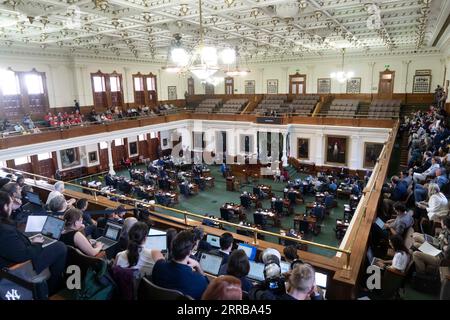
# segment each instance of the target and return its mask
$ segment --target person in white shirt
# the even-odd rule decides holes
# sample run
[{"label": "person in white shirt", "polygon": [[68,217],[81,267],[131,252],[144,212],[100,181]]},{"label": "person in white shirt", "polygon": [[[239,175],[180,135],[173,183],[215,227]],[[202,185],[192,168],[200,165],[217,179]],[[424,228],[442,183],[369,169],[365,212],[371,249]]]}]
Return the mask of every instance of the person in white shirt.
[{"label": "person in white shirt", "polygon": [[440,192],[439,186],[435,183],[430,183],[428,187],[428,195],[429,199],[427,204],[426,202],[421,202],[417,204],[418,207],[427,210],[428,218],[433,221],[439,222],[443,218],[448,215],[449,210],[448,205],[448,201],[444,194]]},{"label": "person in white shirt", "polygon": [[381,258],[377,264],[381,268],[385,267],[394,269],[401,272],[405,272],[408,266],[411,259],[409,250],[405,247],[403,238],[399,235],[395,235],[391,237],[389,242],[395,253],[392,260],[381,260]]},{"label": "person in white shirt", "polygon": [[[46,203],[48,205],[52,199],[58,196],[63,196],[63,193],[65,189],[64,187],[64,183],[61,181],[59,181],[54,184],[54,191],[51,191],[48,196]],[[69,206],[74,204],[76,201],[76,199],[70,199],[67,203]]]},{"label": "person in white shirt", "polygon": [[127,250],[118,253],[115,260],[114,265],[124,268],[131,268],[140,270],[140,276],[151,276],[154,264],[159,260],[164,259],[164,257],[160,251],[144,247],[149,230],[148,225],[143,222],[136,222],[130,229],[128,233],[128,245]]}]

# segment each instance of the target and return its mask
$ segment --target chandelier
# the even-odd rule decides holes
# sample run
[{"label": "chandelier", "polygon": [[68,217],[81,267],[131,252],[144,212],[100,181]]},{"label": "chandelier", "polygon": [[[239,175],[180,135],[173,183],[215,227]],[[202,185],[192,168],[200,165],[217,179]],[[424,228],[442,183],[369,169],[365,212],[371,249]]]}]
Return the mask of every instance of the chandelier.
[{"label": "chandelier", "polygon": [[345,82],[354,76],[354,73],[351,71],[346,72],[344,71],[345,53],[345,48],[342,48],[342,67],[341,71],[331,73],[330,77],[333,79],[336,79],[339,83],[343,83]]},{"label": "chandelier", "polygon": [[204,38],[202,8],[201,0],[199,0],[199,13],[200,27],[199,31],[200,37],[198,45],[189,54],[181,45],[181,34],[175,34],[176,43],[172,47],[169,54],[169,65],[164,69],[169,72],[182,73],[189,72],[202,81],[213,84],[218,83],[217,77],[212,77],[221,69],[219,65],[219,60],[225,65],[232,65],[236,60],[236,51],[230,48],[226,48],[219,53],[217,48],[210,46],[206,46],[204,43]]},{"label": "chandelier", "polygon": [[230,71],[229,66],[233,61],[232,60],[229,64],[228,62],[228,69],[225,73],[226,75],[230,77],[237,76],[246,76],[250,71],[249,69],[245,68],[241,69],[238,64],[240,56],[238,51],[237,46],[235,50],[231,49],[225,49],[233,51],[233,53],[230,53],[229,56],[234,56],[236,57],[235,62],[236,60],[235,68],[231,70]]}]

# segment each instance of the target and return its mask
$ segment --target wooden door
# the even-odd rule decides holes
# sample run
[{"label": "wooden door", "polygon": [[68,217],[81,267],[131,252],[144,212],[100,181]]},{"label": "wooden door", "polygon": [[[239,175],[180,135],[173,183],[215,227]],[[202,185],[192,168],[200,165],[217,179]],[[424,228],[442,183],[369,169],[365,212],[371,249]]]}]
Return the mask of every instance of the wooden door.
[{"label": "wooden door", "polygon": [[191,77],[187,79],[188,88],[187,92],[188,90],[188,95],[190,96],[195,94],[195,83],[193,78]]},{"label": "wooden door", "polygon": [[234,94],[234,78],[230,77],[226,77],[225,80],[225,93],[226,95],[230,95]]},{"label": "wooden door", "polygon": [[389,99],[392,98],[393,91],[394,89],[395,71],[392,71],[388,69],[384,70],[386,71],[380,72],[379,83],[379,91],[378,89],[379,98]]},{"label": "wooden door", "polygon": [[296,74],[290,75],[289,78],[289,94],[296,95],[301,94],[305,94],[306,92],[306,75],[297,73]]}]

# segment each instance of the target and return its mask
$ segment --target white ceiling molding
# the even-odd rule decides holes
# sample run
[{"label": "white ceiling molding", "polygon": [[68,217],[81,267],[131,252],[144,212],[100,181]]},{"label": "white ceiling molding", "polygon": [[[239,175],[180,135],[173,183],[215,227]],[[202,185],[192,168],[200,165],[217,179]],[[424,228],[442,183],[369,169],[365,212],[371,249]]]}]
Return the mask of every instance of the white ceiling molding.
[{"label": "white ceiling molding", "polygon": [[[235,1],[229,6],[223,1],[203,0],[205,42],[219,47],[238,46],[243,60],[261,62],[288,61],[292,58],[337,55],[342,47],[347,48],[347,53],[371,55],[371,51],[383,52],[387,55],[396,51],[406,52],[417,44],[417,31],[420,25],[422,0],[387,0],[379,1],[357,0],[245,0]],[[30,55],[46,54],[51,56],[88,58],[115,61],[164,63],[175,32],[182,35],[181,43],[189,48],[197,45],[199,18],[197,1],[166,0],[153,1],[149,0],[69,0],[7,0],[0,2],[0,45],[3,51],[17,52],[25,51]],[[440,30],[444,16],[450,11],[450,1],[435,0],[431,2],[424,33],[424,49],[428,50],[431,43]],[[367,7],[374,3],[379,13],[380,25],[373,28],[368,26],[368,20],[374,13]],[[287,11],[290,7],[296,10]]]}]

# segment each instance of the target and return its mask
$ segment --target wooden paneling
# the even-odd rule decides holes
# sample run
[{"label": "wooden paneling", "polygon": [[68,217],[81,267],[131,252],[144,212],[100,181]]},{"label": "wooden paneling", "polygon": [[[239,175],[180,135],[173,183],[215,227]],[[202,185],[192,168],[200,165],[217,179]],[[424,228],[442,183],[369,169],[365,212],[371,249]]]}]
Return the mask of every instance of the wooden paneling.
[{"label": "wooden paneling", "polygon": [[[89,135],[93,134],[140,127],[188,119],[228,121],[235,121],[256,122],[257,116],[252,114],[231,115],[211,114],[197,114],[179,113],[176,114],[158,117],[129,120],[116,121],[109,123],[79,127],[74,127],[62,131],[58,130],[35,134],[6,137],[0,140],[0,149],[4,149],[38,143]],[[325,125],[341,126],[364,127],[391,128],[395,120],[367,119],[364,118],[354,119],[323,118],[294,116],[290,117],[285,116],[282,120],[282,124],[302,124]]]}]

